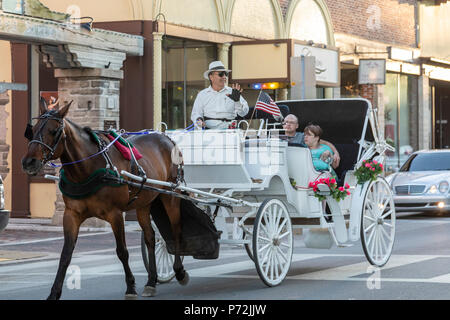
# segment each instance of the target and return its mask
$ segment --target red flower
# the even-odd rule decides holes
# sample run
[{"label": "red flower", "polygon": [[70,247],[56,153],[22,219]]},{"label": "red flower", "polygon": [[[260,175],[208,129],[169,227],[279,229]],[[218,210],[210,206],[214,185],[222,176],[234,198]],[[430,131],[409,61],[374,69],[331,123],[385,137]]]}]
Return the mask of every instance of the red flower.
[{"label": "red flower", "polygon": [[345,186],[346,189],[349,189],[350,187],[348,183],[346,183]]}]

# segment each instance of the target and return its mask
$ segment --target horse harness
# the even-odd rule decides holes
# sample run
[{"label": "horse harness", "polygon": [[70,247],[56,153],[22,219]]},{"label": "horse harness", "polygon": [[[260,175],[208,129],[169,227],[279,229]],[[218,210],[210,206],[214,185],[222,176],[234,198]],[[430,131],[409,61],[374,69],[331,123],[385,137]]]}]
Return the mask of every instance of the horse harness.
[{"label": "horse harness", "polygon": [[[37,132],[38,136],[38,139],[33,139],[34,137],[32,130],[32,125],[28,123],[26,130],[25,135],[30,141],[28,145],[35,143],[39,144],[49,150],[45,155],[44,159],[42,161],[45,163],[50,160],[53,156],[60,141],[63,135],[64,129],[64,118],[56,117],[52,111],[49,111],[34,119],[44,120],[44,121],[39,128]],[[42,132],[43,129],[49,120],[54,120],[58,122],[59,126],[55,133],[55,139],[53,145],[54,146],[50,146],[43,141]]]},{"label": "horse harness", "polygon": [[[131,156],[131,171],[137,170],[138,175],[143,179],[141,183],[131,182],[121,177],[117,168],[113,163],[107,151],[109,145],[99,134],[105,135],[112,133],[107,131],[95,130],[86,127],[84,129],[96,143],[101,154],[105,160],[106,164],[105,168],[97,170],[81,183],[74,183],[68,180],[63,170],[60,171],[60,176],[59,187],[62,193],[70,198],[79,199],[85,198],[93,194],[103,187],[108,186],[119,187],[125,185],[138,189],[135,195],[129,200],[127,205],[129,205],[137,199],[142,190],[148,190],[176,196],[180,198],[192,201],[193,199],[185,194],[178,193],[173,190],[162,189],[145,185],[147,177],[144,170],[137,161],[132,149],[132,145],[124,139],[125,145],[129,148]],[[36,143],[49,150],[44,156],[43,162],[46,163],[52,159],[63,136],[65,126],[63,118],[55,116],[55,111],[48,111],[40,116],[32,119],[44,120],[37,131],[38,138],[33,140],[34,136],[32,129],[32,125],[28,124],[25,132],[25,136],[29,141],[29,145]],[[56,120],[60,125],[54,134],[55,138],[53,145],[51,147],[43,141],[42,131],[49,120]],[[177,169],[176,186],[181,183],[185,184],[184,175],[183,164],[179,164]],[[173,140],[167,136],[172,143],[176,146]],[[129,189],[129,193],[133,192]]]}]

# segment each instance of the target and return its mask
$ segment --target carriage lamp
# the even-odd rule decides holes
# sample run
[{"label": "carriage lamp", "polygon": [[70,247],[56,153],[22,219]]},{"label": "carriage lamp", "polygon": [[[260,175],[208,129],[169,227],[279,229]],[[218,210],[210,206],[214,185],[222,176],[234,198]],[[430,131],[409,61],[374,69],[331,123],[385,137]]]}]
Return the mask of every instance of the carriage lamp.
[{"label": "carriage lamp", "polygon": [[449,187],[449,183],[446,181],[441,181],[439,185],[439,191],[442,193],[446,193],[448,191]]}]

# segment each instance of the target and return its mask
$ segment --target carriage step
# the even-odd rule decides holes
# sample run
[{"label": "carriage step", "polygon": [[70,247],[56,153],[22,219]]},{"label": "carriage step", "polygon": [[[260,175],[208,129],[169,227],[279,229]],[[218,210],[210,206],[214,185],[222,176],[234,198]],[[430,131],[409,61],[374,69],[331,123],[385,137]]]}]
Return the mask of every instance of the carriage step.
[{"label": "carriage step", "polygon": [[252,240],[250,239],[220,239],[217,241],[221,244],[236,245],[251,244]]}]

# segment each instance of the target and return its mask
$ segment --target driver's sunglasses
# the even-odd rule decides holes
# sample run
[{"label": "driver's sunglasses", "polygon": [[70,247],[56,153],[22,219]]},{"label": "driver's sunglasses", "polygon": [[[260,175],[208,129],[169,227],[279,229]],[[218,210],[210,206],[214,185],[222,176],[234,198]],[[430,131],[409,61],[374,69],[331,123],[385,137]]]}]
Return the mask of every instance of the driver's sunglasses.
[{"label": "driver's sunglasses", "polygon": [[220,71],[222,72],[218,72],[217,74],[219,77],[223,77],[224,76],[228,77],[228,72],[224,71]]}]

